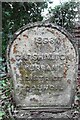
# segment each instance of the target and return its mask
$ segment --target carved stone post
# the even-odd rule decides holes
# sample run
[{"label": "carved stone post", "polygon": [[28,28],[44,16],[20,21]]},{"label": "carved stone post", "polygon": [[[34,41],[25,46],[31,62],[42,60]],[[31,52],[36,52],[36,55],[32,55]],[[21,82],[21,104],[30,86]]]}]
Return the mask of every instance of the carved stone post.
[{"label": "carved stone post", "polygon": [[78,67],[78,55],[76,42],[74,45],[74,40],[72,36],[67,32],[61,28],[51,23],[34,23],[23,27],[14,34],[14,38],[13,40],[8,47],[7,54],[8,65],[9,71],[12,75],[13,84],[14,88],[14,98],[17,106],[16,110],[18,111],[14,112],[15,119],[20,119],[20,120],[24,119],[24,120],[32,118],[36,119],[38,118],[42,119],[43,118],[66,118],[68,119],[73,118],[73,111],[74,111],[73,107],[75,96],[76,81],[77,77]]}]

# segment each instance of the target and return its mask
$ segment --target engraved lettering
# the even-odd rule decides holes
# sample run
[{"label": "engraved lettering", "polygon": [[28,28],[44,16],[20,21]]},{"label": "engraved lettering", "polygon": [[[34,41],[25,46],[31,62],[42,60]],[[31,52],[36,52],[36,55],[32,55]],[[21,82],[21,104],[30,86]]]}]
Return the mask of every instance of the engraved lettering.
[{"label": "engraved lettering", "polygon": [[38,38],[34,38],[34,43],[37,44],[45,45],[48,44],[54,44],[54,43],[56,39],[57,38],[46,38],[36,37]]}]

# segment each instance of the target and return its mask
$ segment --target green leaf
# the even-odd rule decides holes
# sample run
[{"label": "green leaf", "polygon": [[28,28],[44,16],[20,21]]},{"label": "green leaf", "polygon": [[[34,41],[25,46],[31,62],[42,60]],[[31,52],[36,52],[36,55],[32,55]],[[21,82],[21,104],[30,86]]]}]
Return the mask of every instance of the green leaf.
[{"label": "green leaf", "polygon": [[0,62],[2,62],[2,58],[0,56]]},{"label": "green leaf", "polygon": [[10,13],[9,12],[5,12],[6,15],[9,16],[10,16]]},{"label": "green leaf", "polygon": [[5,112],[1,111],[0,112],[0,120],[2,120],[2,118],[5,114]]}]

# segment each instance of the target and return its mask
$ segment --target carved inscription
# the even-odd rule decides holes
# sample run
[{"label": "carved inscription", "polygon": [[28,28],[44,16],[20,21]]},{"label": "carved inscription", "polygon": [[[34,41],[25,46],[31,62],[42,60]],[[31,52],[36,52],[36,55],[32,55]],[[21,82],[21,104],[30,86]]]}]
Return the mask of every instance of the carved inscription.
[{"label": "carved inscription", "polygon": [[[18,35],[13,44],[11,48],[10,56],[11,64],[11,68],[13,72],[14,84],[16,92],[16,96],[18,97],[21,102],[20,103],[25,106],[45,106],[49,105],[58,106],[64,105],[63,106],[67,105],[70,101],[71,90],[73,85],[72,85],[75,80],[74,77],[75,71],[76,57],[75,50],[73,46],[67,37],[62,33],[56,29],[49,28],[43,27],[34,27],[30,29],[32,30],[26,30],[19,35]],[[16,51],[14,54],[14,48],[16,44]],[[51,31],[52,29],[52,33]]]},{"label": "carved inscription", "polygon": [[54,43],[56,39],[56,37],[50,38],[49,39],[44,37],[43,40],[41,37],[37,37],[33,39],[36,39],[34,41],[36,45],[39,44],[41,44],[43,46],[47,44],[54,44]]}]

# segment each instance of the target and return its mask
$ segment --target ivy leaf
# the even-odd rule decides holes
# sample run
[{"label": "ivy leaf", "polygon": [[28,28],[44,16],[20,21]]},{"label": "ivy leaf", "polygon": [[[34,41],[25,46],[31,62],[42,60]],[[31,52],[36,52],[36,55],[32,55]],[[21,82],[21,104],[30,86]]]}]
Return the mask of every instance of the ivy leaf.
[{"label": "ivy leaf", "polygon": [[2,118],[5,114],[5,112],[1,111],[0,112],[0,120],[2,120]]},{"label": "ivy leaf", "polygon": [[5,12],[6,15],[9,16],[10,16],[10,13],[9,12]]}]

